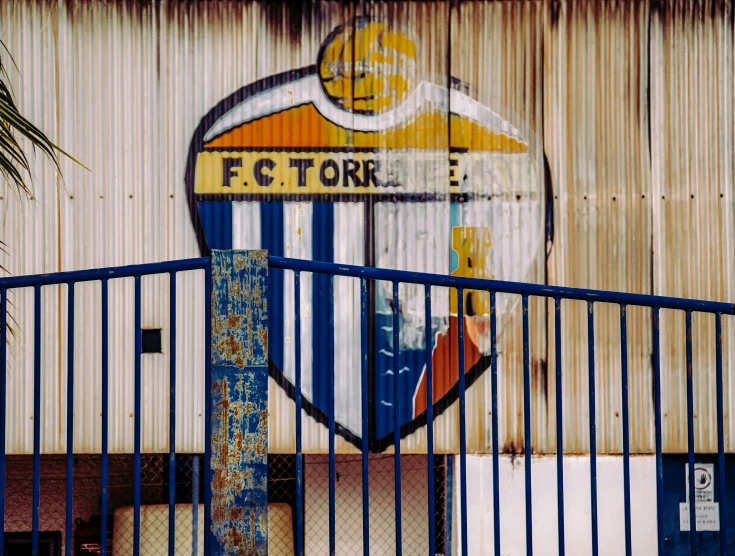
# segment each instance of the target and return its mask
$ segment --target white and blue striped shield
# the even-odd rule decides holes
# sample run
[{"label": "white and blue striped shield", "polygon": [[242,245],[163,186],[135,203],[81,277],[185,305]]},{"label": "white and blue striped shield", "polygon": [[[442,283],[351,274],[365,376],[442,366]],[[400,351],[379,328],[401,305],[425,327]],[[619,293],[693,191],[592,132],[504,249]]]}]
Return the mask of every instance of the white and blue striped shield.
[{"label": "white and blue striped shield", "polygon": [[[443,86],[421,76],[417,63],[419,48],[407,33],[385,22],[359,18],[334,30],[324,41],[316,64],[264,79],[242,88],[215,106],[201,121],[190,144],[186,183],[191,214],[203,254],[210,249],[266,249],[273,255],[339,263],[522,281],[542,248],[544,195],[537,157],[523,133],[491,109],[473,99],[457,79]],[[424,424],[426,409],[424,287],[404,285],[400,288],[400,346],[393,345],[392,285],[379,282],[369,289],[369,338],[361,338],[360,281],[337,277],[334,282],[335,414],[337,434],[360,447],[363,409],[369,413],[370,447],[380,451],[391,443],[396,425],[405,437]],[[328,276],[303,275],[301,281],[302,355],[302,389],[306,414],[326,425],[329,413]],[[271,268],[268,294],[270,375],[289,395],[294,396],[294,297],[292,273]],[[447,292],[437,292],[433,302],[433,385],[435,414],[441,413],[457,399],[457,300]],[[489,367],[488,300],[475,292],[466,292],[466,377],[468,386]],[[361,346],[369,347],[369,408],[361,407]],[[394,381],[399,381],[399,399],[394,399]],[[511,310],[501,303],[498,314]]]}]

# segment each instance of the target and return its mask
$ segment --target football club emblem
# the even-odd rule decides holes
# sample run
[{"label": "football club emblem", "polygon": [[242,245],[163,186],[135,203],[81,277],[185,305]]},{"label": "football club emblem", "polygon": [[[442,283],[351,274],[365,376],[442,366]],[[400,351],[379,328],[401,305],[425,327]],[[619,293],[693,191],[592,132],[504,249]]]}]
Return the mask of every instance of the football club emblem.
[{"label": "football club emblem", "polygon": [[[210,249],[267,249],[271,255],[485,278],[524,280],[542,249],[544,195],[532,142],[512,122],[470,96],[468,86],[456,79],[436,79],[422,73],[421,45],[409,32],[386,21],[357,18],[338,27],[324,39],[314,64],[251,83],[220,102],[203,118],[191,141],[185,179],[191,215],[203,254]],[[424,322],[424,287],[400,286],[400,346],[393,345],[392,284],[376,283],[370,290],[370,408],[370,448],[381,451],[391,443],[395,426],[408,436],[424,424],[426,408],[425,346],[426,326],[432,326],[434,407],[437,415],[456,401],[458,374],[457,294],[437,290],[433,296],[433,323]],[[338,435],[360,447],[362,429],[360,291],[359,280],[335,278],[335,417]],[[328,276],[303,275],[301,290],[302,340],[302,388],[306,413],[325,425],[328,418]],[[292,397],[294,380],[293,275],[271,268],[268,295],[270,376]],[[465,370],[468,388],[490,367],[488,294],[468,290],[465,294]],[[495,308],[499,316],[514,309],[506,299]],[[400,399],[393,399],[394,381],[399,381]],[[399,422],[393,422],[396,403]]]}]

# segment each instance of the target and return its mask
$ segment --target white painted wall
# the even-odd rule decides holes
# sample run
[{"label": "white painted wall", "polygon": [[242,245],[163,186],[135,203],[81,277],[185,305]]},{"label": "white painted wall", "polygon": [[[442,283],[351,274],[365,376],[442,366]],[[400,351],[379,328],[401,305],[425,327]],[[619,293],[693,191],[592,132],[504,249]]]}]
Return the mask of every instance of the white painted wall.
[{"label": "white painted wall", "polygon": [[[618,456],[597,457],[599,556],[621,555],[625,553],[623,483],[623,458]],[[492,456],[467,456],[467,469],[468,552],[474,555],[492,555],[494,543],[493,516],[493,487]],[[565,544],[566,553],[578,556],[591,554],[590,481],[589,457],[569,457],[564,458]],[[501,552],[503,556],[525,556],[526,552],[524,458],[502,456],[499,463],[501,520]],[[633,554],[649,555],[657,553],[655,459],[651,456],[630,458],[632,544]],[[558,555],[556,458],[552,456],[532,458],[533,538],[534,556]],[[459,467],[459,458],[455,458],[454,492],[453,505],[454,527],[452,554],[461,554]]]}]

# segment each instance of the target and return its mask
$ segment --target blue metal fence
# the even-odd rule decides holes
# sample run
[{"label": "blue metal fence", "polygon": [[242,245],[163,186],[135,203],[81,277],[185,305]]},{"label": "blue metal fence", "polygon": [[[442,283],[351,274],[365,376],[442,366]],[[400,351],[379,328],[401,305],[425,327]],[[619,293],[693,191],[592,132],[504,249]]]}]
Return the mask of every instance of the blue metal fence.
[{"label": "blue metal fence", "polygon": [[[727,554],[727,541],[723,404],[722,315],[735,315],[733,304],[668,297],[548,286],[351,266],[269,256],[269,267],[291,271],[294,275],[296,477],[295,552],[304,555],[304,455],[302,449],[302,347],[301,272],[322,274],[329,279],[329,296],[325,301],[328,316],[329,412],[329,554],[336,552],[336,509],[334,291],[334,276],[351,277],[360,281],[361,303],[361,400],[364,408],[368,403],[368,281],[392,282],[393,345],[400,346],[399,283],[424,285],[426,322],[432,322],[432,286],[456,289],[459,315],[464,315],[464,291],[487,291],[490,299],[491,389],[492,409],[492,469],[494,485],[499,483],[497,341],[496,294],[521,295],[523,315],[524,453],[531,454],[531,380],[529,354],[529,297],[536,296],[553,299],[555,309],[557,482],[558,532],[559,554],[565,554],[564,494],[561,300],[566,299],[585,301],[588,309],[590,476],[592,554],[598,554],[597,474],[596,470],[594,309],[599,302],[619,305],[622,382],[623,469],[625,548],[626,556],[632,553],[627,350],[627,308],[632,305],[652,308],[656,480],[659,554],[665,554],[662,522],[663,484],[659,318],[661,308],[686,312],[687,424],[689,469],[694,469],[695,458],[694,445],[692,363],[692,313],[714,313],[716,338],[717,456],[720,532],[720,554]],[[176,381],[176,274],[183,271],[206,270],[206,300],[212,300],[212,270],[210,257],[154,264],[0,279],[0,418],[6,423],[7,315],[8,291],[20,288],[34,288],[34,383],[32,552],[38,553],[39,529],[41,446],[41,288],[47,285],[68,284],[68,342],[67,363],[66,554],[72,554],[73,524],[72,493],[73,485],[74,325],[75,283],[95,281],[101,282],[102,380],[102,422],[101,553],[105,555],[107,538],[109,338],[108,281],[127,277],[135,279],[134,522],[134,555],[140,554],[141,462],[141,276],[160,274],[170,275],[170,375],[169,530],[169,554],[174,554],[175,537],[176,467],[175,391]],[[429,554],[436,554],[434,474],[432,350],[433,342],[431,327],[426,326],[426,405],[428,488],[427,510]],[[458,374],[459,433],[458,486],[460,493],[459,522],[462,554],[468,554],[467,463],[464,371]],[[368,412],[362,411],[362,462],[363,554],[370,554]],[[394,425],[395,491],[395,554],[403,554],[402,535],[400,427]],[[205,442],[205,554],[216,553],[211,551],[211,488],[209,471],[211,451],[209,440]],[[526,458],[525,475],[526,552],[533,555],[531,458]],[[690,554],[697,554],[695,475],[689,473]],[[0,426],[0,525],[5,526],[5,426]],[[495,556],[501,555],[499,488],[492,492]],[[206,303],[207,389],[212,392],[210,326],[211,303]],[[464,321],[459,317],[458,369],[465,369]],[[206,396],[206,415],[211,416],[211,394]],[[400,399],[400,382],[395,380],[394,400]],[[206,419],[206,435],[211,436],[211,418]],[[394,423],[398,423],[398,403],[394,404]],[[400,356],[396,346],[392,357]]]},{"label": "blue metal fence", "polygon": [[[431,322],[431,286],[457,289],[458,315],[464,315],[463,296],[465,290],[489,292],[491,345],[492,449],[493,485],[499,484],[496,293],[521,295],[523,313],[524,454],[531,454],[531,383],[529,352],[529,296],[554,299],[556,352],[556,439],[557,439],[558,552],[565,555],[561,301],[567,299],[585,301],[588,309],[589,434],[590,434],[591,554],[598,555],[594,312],[596,304],[607,303],[620,306],[620,349],[622,362],[623,477],[626,556],[632,554],[626,309],[630,306],[651,307],[653,324],[653,378],[654,378],[655,444],[659,555],[664,554],[663,508],[662,424],[661,424],[661,373],[660,372],[659,313],[661,309],[684,310],[686,317],[688,469],[694,469],[693,385],[692,385],[692,313],[714,313],[716,323],[717,454],[720,532],[720,554],[727,554],[726,535],[724,421],[723,421],[722,315],[735,315],[735,306],[729,303],[469,278],[370,268],[270,256],[268,265],[295,273],[297,483],[303,489],[300,276],[304,272],[329,276],[329,298],[323,301],[328,304],[330,323],[333,327],[335,275],[360,279],[362,344],[362,404],[367,407],[367,282],[370,280],[392,282],[393,346],[399,346],[399,283],[425,286],[425,322]],[[464,319],[458,318],[459,479],[461,554],[468,554]],[[432,486],[434,476],[431,327],[426,326],[429,554],[435,554],[435,501]],[[334,345],[329,334],[329,554],[335,554]],[[394,455],[395,458],[395,554],[402,554],[400,427],[394,426]],[[363,554],[370,554],[367,423],[363,410],[362,450],[363,481]],[[532,460],[526,457],[525,472],[526,554],[533,555],[532,492]],[[694,473],[688,474],[691,555],[698,553],[695,515]],[[304,501],[302,492],[296,500],[296,555],[304,555]],[[499,488],[493,488],[494,527],[494,555],[501,556]],[[398,422],[398,404],[394,403],[394,422]],[[397,359],[399,350],[395,347],[392,356]],[[399,400],[399,392],[394,392],[394,400]],[[399,381],[394,381],[394,388],[399,388]]]},{"label": "blue metal fence", "polygon": [[[68,330],[67,361],[66,469],[65,554],[72,555],[74,522],[73,518],[74,452],[74,385],[75,285],[82,282],[99,281],[101,286],[101,317],[102,355],[100,364],[101,380],[102,431],[101,442],[101,514],[100,551],[103,556],[107,550],[109,392],[109,321],[108,284],[111,279],[135,278],[135,384],[134,435],[134,555],[140,554],[141,463],[141,276],[168,274],[170,278],[171,320],[172,327],[170,340],[172,348],[176,340],[176,276],[179,271],[206,270],[208,284],[211,272],[209,257],[159,263],[31,276],[0,278],[0,424],[0,519],[0,527],[5,532],[5,460],[5,434],[7,419],[7,316],[8,292],[20,288],[34,288],[34,339],[33,454],[33,484],[31,525],[32,533],[32,554],[39,554],[39,520],[41,481],[41,357],[42,349],[41,326],[42,318],[41,291],[44,286],[67,284],[68,307],[67,326]],[[171,349],[170,371],[171,391],[169,510],[169,554],[174,555],[175,486],[176,482],[175,411],[174,389],[176,377],[175,350]],[[205,499],[205,531],[209,528],[209,504]],[[0,542],[0,555],[5,550]],[[209,336],[208,325],[204,342]]]}]

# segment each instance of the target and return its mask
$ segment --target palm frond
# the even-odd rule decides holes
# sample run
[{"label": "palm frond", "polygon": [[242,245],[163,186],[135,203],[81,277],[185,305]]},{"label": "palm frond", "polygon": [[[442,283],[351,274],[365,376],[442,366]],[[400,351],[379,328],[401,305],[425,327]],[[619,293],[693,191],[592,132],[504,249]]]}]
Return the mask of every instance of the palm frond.
[{"label": "palm frond", "polygon": [[34,150],[37,149],[51,161],[57,171],[61,176],[61,169],[59,161],[59,155],[63,155],[84,168],[89,169],[50,140],[44,132],[35,125],[20,112],[15,102],[7,69],[3,61],[3,51],[9,57],[17,72],[17,64],[4,43],[0,40],[0,93],[0,176],[18,192],[33,198],[32,189],[33,175],[28,158],[16,136],[21,136],[30,142]]},{"label": "palm frond", "polygon": [[[19,69],[13,57],[4,42],[0,39],[0,179],[13,189],[18,195],[33,199],[32,187],[33,181],[32,166],[24,149],[24,142],[28,140],[34,152],[39,151],[49,159],[63,182],[63,177],[59,161],[59,155],[63,155],[84,168],[90,170],[50,140],[47,135],[20,112],[14,98],[10,76],[4,61],[6,55],[19,74]],[[9,298],[6,324],[7,330],[10,334],[8,341],[16,336],[16,330],[20,329],[13,315],[14,304]],[[0,241],[0,252],[8,255],[5,242]],[[0,271],[10,274],[4,266],[0,265]]]},{"label": "palm frond", "polygon": [[[12,94],[12,87],[10,83],[10,78],[4,65],[3,66],[2,57],[0,54],[0,78],[7,82]],[[7,54],[11,61],[17,73],[20,73],[17,65],[9,50],[3,41],[0,38],[0,45]]]}]

